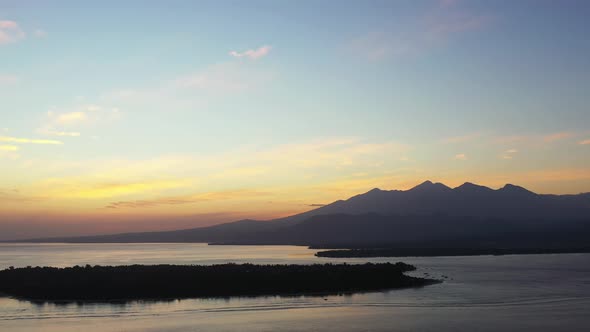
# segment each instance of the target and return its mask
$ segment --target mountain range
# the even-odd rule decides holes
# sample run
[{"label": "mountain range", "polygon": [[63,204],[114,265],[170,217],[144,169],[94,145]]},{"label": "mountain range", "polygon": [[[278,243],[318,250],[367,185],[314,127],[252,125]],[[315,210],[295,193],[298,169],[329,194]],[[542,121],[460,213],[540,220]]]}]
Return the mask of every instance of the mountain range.
[{"label": "mountain range", "polygon": [[34,242],[202,242],[218,244],[287,244],[337,248],[348,247],[368,247],[441,248],[445,247],[480,248],[543,248],[590,247],[590,193],[571,195],[553,195],[537,194],[519,186],[508,184],[497,190],[467,182],[455,188],[451,188],[443,184],[427,181],[409,190],[387,190],[374,189],[346,200],[340,200],[313,210],[288,217],[268,221],[244,220],[214,226],[173,231],[132,233],[91,236],[27,240]]}]

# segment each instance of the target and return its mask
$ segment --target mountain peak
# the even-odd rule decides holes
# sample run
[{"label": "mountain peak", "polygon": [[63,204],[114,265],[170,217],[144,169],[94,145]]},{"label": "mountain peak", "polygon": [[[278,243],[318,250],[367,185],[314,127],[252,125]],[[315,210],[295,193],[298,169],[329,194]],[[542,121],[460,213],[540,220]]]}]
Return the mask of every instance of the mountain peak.
[{"label": "mountain peak", "polygon": [[492,191],[492,189],[488,188],[489,187],[478,185],[470,182],[466,182],[461,185],[455,188],[454,189],[454,190],[461,191],[474,191],[485,192]]},{"label": "mountain peak", "polygon": [[505,186],[498,190],[500,191],[509,193],[520,194],[536,194],[532,192],[523,187],[511,184],[506,184]]},{"label": "mountain peak", "polygon": [[433,183],[432,181],[428,180],[408,190],[408,192],[428,192],[443,191],[450,190],[450,188],[445,185],[441,183]]}]

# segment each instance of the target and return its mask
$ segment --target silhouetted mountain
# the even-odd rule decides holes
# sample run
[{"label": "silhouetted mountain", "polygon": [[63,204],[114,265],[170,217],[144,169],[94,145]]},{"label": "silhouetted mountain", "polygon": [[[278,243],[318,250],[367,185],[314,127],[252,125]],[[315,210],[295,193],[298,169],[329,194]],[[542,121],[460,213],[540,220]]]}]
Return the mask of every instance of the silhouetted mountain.
[{"label": "silhouetted mountain", "polygon": [[315,215],[334,214],[352,214],[375,213],[385,215],[405,216],[410,215],[433,215],[466,216],[482,218],[500,218],[504,219],[523,218],[538,218],[542,219],[565,218],[586,218],[590,216],[590,194],[568,195],[539,195],[518,186],[507,184],[502,189],[495,190],[467,182],[456,188],[452,189],[442,184],[427,181],[409,190],[403,191],[395,190],[389,191],[374,189],[364,194],[358,195],[344,201],[338,201],[320,208],[298,215],[282,219],[279,221],[301,221]]},{"label": "silhouetted mountain", "polygon": [[403,191],[397,190],[388,191],[377,189],[300,214],[270,221],[245,220],[209,227],[166,232],[135,233],[69,238],[44,239],[37,241],[68,242],[202,242],[231,244],[290,244],[332,246],[376,246],[381,245],[414,247],[459,245],[473,247],[537,247],[590,246],[588,239],[590,234],[590,194],[568,195],[540,195],[521,187],[509,184],[497,190],[467,182],[453,189],[441,184],[427,181],[411,189]]}]

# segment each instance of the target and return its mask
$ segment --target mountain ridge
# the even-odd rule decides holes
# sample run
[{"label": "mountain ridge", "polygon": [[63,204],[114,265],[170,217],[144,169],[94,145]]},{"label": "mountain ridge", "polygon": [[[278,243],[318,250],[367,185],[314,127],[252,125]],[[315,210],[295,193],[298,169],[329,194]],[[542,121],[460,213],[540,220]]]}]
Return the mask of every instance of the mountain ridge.
[{"label": "mountain ridge", "polygon": [[[24,240],[20,242],[192,242],[262,244],[299,244],[310,245],[351,242],[381,243],[390,241],[400,243],[404,238],[413,239],[416,245],[425,245],[421,239],[442,243],[457,239],[474,244],[469,238],[484,238],[490,241],[489,234],[496,234],[493,240],[500,244],[501,237],[507,238],[517,233],[526,238],[542,239],[538,232],[547,232],[563,242],[568,237],[559,235],[565,232],[579,232],[578,224],[590,225],[590,193],[571,195],[552,195],[538,194],[516,185],[508,184],[498,189],[493,189],[468,182],[454,188],[430,181],[426,181],[408,190],[382,190],[378,188],[299,214],[267,221],[246,219],[213,226],[161,232],[134,232],[106,235]],[[362,234],[363,241],[356,241],[354,236]],[[350,233],[342,231],[345,225]],[[413,244],[405,241],[405,245]]]}]

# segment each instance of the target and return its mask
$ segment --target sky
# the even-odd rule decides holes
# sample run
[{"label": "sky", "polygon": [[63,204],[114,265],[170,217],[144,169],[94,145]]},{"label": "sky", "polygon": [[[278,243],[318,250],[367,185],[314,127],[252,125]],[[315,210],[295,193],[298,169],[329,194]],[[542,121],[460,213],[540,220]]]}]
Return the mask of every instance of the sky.
[{"label": "sky", "polygon": [[428,179],[455,186],[467,181],[497,188],[511,182],[539,193],[570,194],[590,191],[590,7],[589,1],[471,1],[463,0],[403,1],[52,1],[0,0],[0,239],[190,228],[243,219],[270,219],[302,212],[373,189],[407,189]]}]

